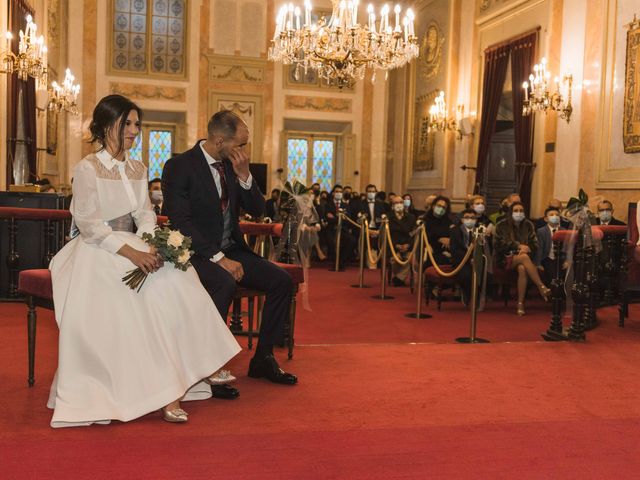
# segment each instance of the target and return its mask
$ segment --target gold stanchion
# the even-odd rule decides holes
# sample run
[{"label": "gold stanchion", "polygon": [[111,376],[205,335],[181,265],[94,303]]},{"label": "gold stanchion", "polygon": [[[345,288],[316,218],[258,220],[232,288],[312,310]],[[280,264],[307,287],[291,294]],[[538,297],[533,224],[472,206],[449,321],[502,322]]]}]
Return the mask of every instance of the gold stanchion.
[{"label": "gold stanchion", "polygon": [[472,262],[472,274],[471,313],[470,336],[457,338],[455,340],[460,343],[489,343],[488,340],[476,337],[477,316],[478,298],[478,277],[486,266],[486,262],[483,262],[483,258],[485,239],[485,231],[483,226],[476,228],[474,233],[476,239]]},{"label": "gold stanchion", "polygon": [[375,295],[371,297],[373,298],[383,300],[393,299],[394,297],[386,295],[387,252],[387,238],[386,231],[388,227],[388,220],[385,214],[382,218],[382,225],[379,231],[379,235],[382,235],[382,243],[380,253],[382,265],[381,268],[382,279],[381,282],[381,291],[380,295]]},{"label": "gold stanchion", "polygon": [[370,285],[364,285],[364,275],[365,253],[366,245],[365,238],[366,232],[364,224],[367,218],[360,214],[359,215],[358,222],[360,227],[359,248],[359,283],[351,286],[355,288],[370,288]]},{"label": "gold stanchion", "polygon": [[337,225],[336,238],[336,245],[335,250],[336,254],[335,263],[335,268],[329,270],[331,271],[340,272],[340,263],[339,265],[340,257],[340,253],[341,237],[342,231],[343,213],[340,209],[337,213],[338,217]]},{"label": "gold stanchion", "polygon": [[424,271],[423,273],[424,265],[424,260],[425,246],[423,240],[424,237],[422,231],[424,226],[420,220],[419,228],[416,232],[417,238],[419,255],[418,257],[417,301],[416,312],[408,313],[404,317],[420,319],[432,318],[433,315],[421,313],[422,301],[423,285]]}]

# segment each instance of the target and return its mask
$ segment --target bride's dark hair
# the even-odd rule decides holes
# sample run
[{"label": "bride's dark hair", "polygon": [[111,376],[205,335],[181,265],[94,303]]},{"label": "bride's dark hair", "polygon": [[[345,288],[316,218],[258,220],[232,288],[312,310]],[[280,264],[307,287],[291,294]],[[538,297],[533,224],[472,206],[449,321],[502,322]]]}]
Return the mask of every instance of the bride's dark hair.
[{"label": "bride's dark hair", "polygon": [[[94,109],[93,116],[89,129],[91,134],[90,143],[99,142],[103,150],[106,146],[106,138],[109,130],[114,127],[118,129],[118,139],[117,152],[114,152],[114,156],[120,155],[124,149],[124,131],[127,117],[132,110],[137,111],[140,122],[142,119],[142,110],[134,102],[121,95],[115,94],[106,96],[100,100]],[[116,125],[117,121],[120,124]]]}]

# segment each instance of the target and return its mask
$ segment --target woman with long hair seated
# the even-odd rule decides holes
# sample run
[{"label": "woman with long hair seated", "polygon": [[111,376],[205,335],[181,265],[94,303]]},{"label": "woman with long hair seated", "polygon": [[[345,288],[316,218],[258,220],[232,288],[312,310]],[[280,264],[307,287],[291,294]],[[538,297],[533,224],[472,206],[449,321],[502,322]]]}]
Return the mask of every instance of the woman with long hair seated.
[{"label": "woman with long hair seated", "polygon": [[454,224],[451,218],[451,204],[449,198],[445,196],[439,195],[434,198],[431,208],[425,214],[423,218],[426,232],[431,246],[434,259],[438,265],[451,264],[450,241],[450,230]]},{"label": "woman with long hair seated", "polygon": [[525,314],[524,303],[528,278],[536,285],[545,301],[548,301],[550,290],[543,284],[538,271],[532,260],[538,246],[535,228],[532,222],[526,219],[524,205],[516,200],[509,208],[504,219],[497,223],[494,238],[494,245],[498,265],[506,269],[516,269],[518,274],[517,287],[517,314],[521,316]]},{"label": "woman with long hair seated", "polygon": [[[185,271],[163,264],[156,251],[140,238],[143,232],[152,232],[156,225],[156,216],[151,206],[147,189],[148,173],[144,164],[129,157],[128,152],[140,131],[142,112],[133,102],[118,94],[102,98],[95,108],[90,128],[96,152],[86,156],[74,167],[73,198],[70,208],[76,235],[53,259],[50,266],[56,319],[60,329],[58,367],[51,389],[48,406],[54,410],[51,427],[83,426],[115,420],[128,421],[160,409],[166,421],[178,423],[188,421],[187,413],[181,409],[180,400],[204,399],[211,396],[210,383],[218,383],[222,375],[213,375],[240,351],[239,347],[192,267]],[[137,267],[149,274],[140,292],[130,289],[121,278]]]}]

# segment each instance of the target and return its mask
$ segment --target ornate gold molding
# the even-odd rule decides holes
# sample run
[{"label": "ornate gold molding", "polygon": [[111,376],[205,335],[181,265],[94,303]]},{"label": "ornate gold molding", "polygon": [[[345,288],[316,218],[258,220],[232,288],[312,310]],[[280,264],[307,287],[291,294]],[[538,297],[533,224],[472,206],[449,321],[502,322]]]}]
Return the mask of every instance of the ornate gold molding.
[{"label": "ornate gold molding", "polygon": [[286,95],[285,100],[285,109],[321,112],[351,113],[352,109],[352,103],[350,99],[341,99],[322,97],[314,97],[291,95]]},{"label": "ornate gold molding", "polygon": [[116,82],[110,82],[110,92],[113,94],[119,94],[127,97],[148,100],[166,100],[178,102],[186,102],[186,88],[170,87],[142,84],[135,84]]},{"label": "ornate gold molding", "polygon": [[258,59],[249,59],[237,56],[217,55],[206,55],[209,62],[209,81],[214,82],[263,84],[264,82],[266,67],[266,60]]},{"label": "ornate gold molding", "polygon": [[640,91],[640,21],[634,16],[633,20],[629,25],[629,30],[627,34],[626,63],[623,130],[623,143],[625,153],[640,153],[640,98],[637,98]]}]

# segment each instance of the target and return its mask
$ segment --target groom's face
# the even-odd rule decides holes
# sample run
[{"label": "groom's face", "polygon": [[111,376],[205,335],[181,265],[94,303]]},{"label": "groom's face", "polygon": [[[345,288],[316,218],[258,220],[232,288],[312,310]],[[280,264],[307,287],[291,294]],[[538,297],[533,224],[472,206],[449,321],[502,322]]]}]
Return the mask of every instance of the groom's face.
[{"label": "groom's face", "polygon": [[248,142],[249,136],[249,132],[247,126],[242,123],[237,127],[235,136],[230,138],[224,139],[221,146],[219,150],[220,156],[224,159],[230,159],[230,152],[236,149],[244,149]]}]

